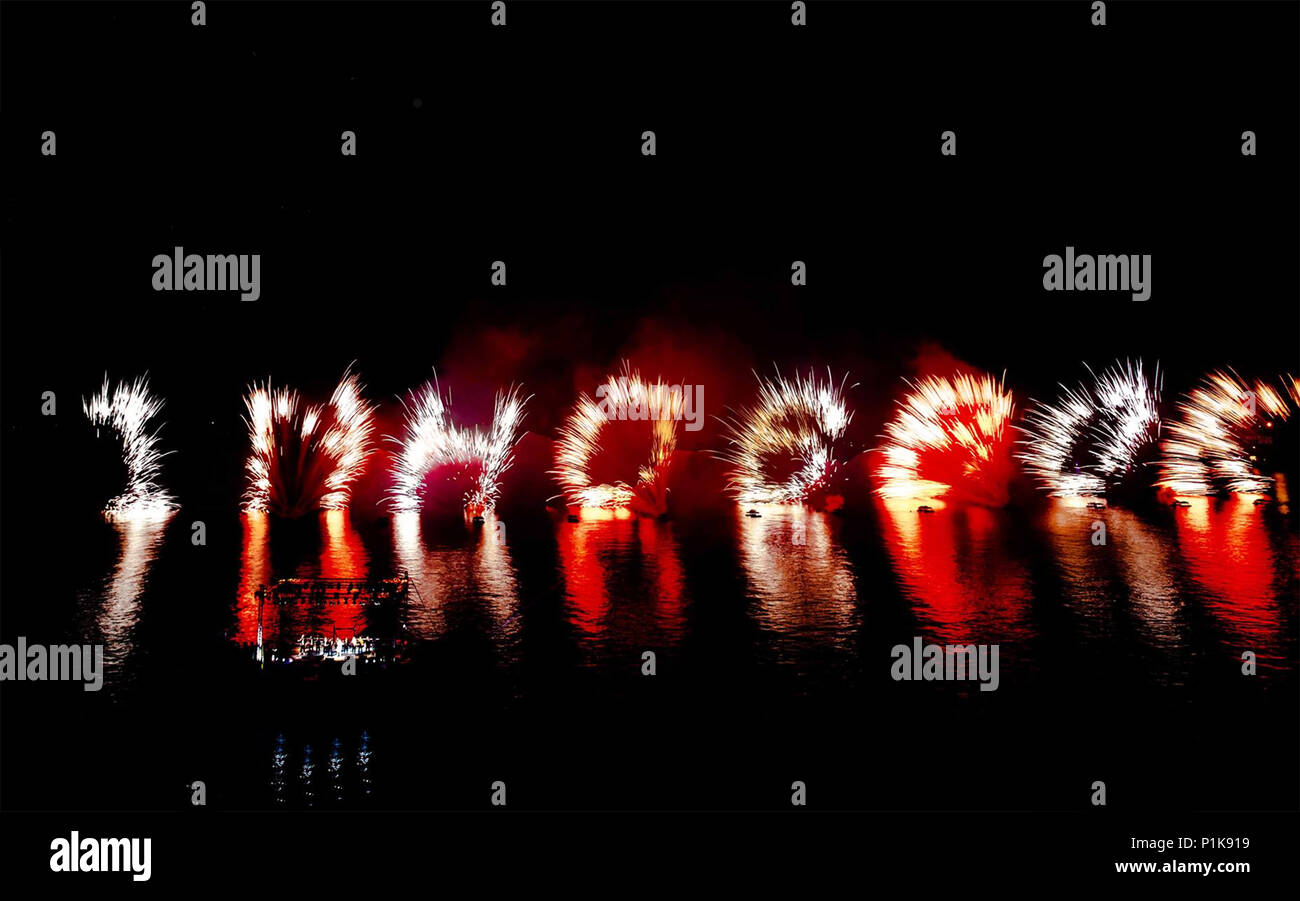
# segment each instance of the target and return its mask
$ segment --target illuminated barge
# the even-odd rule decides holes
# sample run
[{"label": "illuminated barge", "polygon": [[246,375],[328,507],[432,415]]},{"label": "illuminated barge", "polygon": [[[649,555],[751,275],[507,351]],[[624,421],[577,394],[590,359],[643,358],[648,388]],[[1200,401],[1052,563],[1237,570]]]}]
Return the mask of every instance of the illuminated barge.
[{"label": "illuminated barge", "polygon": [[[404,571],[401,576],[383,579],[320,579],[290,578],[259,586],[256,593],[258,616],[254,659],[260,664],[288,665],[297,664],[388,664],[405,660],[405,609],[410,590],[410,578]],[[274,616],[280,621],[277,641],[266,642],[264,624]]]}]

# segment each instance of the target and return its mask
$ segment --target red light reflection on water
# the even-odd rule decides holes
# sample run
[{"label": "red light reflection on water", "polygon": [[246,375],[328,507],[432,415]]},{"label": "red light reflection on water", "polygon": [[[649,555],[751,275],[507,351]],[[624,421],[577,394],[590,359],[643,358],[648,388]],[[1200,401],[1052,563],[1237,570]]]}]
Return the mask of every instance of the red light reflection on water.
[{"label": "red light reflection on water", "polygon": [[608,515],[582,515],[577,523],[562,522],[557,524],[558,561],[571,622],[582,640],[595,647],[643,648],[677,644],[684,628],[684,575],[677,541],[670,522],[616,514]]},{"label": "red light reflection on water", "polygon": [[241,514],[241,553],[240,578],[236,604],[237,627],[236,640],[241,643],[252,643],[257,640],[258,622],[258,603],[255,593],[259,587],[270,583],[270,570],[269,515],[261,512],[246,512]]},{"label": "red light reflection on water", "polygon": [[[1240,645],[1233,654],[1248,650],[1255,651],[1260,662],[1277,667],[1287,667],[1284,620],[1278,598],[1288,596],[1288,587],[1277,583],[1289,565],[1293,573],[1296,559],[1293,535],[1280,539],[1291,542],[1289,553],[1273,544],[1268,526],[1263,519],[1265,508],[1255,506],[1253,495],[1236,494],[1222,500],[1203,497],[1187,498],[1189,506],[1173,508],[1179,545],[1194,581],[1206,591],[1206,607],[1233,641]],[[1279,555],[1288,558],[1279,567]]]},{"label": "red light reflection on water", "polygon": [[[368,576],[369,554],[346,509],[319,512],[319,551],[314,546],[300,548],[301,560],[292,570],[293,577],[329,580],[363,579]],[[242,537],[240,575],[236,606],[236,641],[243,643],[257,642],[259,610],[256,589],[288,574],[272,572],[273,522],[265,512],[246,512],[241,514]],[[312,605],[267,606],[261,613],[264,642],[281,636],[294,637],[299,633],[349,635],[363,630],[360,604],[340,603],[335,599]],[[301,534],[289,532],[281,537],[286,541],[301,541]]]},{"label": "red light reflection on water", "polygon": [[367,577],[369,565],[369,555],[361,538],[353,526],[347,510],[339,509],[326,511],[320,514],[322,537],[323,541],[318,564],[314,571],[305,564],[300,569],[300,576],[324,579],[362,579]]},{"label": "red light reflection on water", "polygon": [[1028,608],[1032,598],[1030,579],[1023,562],[1011,552],[1005,514],[976,505],[950,505],[931,513],[919,512],[913,499],[895,498],[876,500],[886,547],[903,591],[914,602],[919,616],[945,642],[991,643],[1029,636]]}]

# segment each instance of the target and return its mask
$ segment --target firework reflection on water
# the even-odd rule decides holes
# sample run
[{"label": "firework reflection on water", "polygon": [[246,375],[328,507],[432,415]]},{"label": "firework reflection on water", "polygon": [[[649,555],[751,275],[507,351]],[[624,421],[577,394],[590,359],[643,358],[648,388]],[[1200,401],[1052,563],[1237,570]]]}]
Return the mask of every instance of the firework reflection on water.
[{"label": "firework reflection on water", "polygon": [[753,619],[770,639],[777,659],[797,659],[802,649],[815,648],[838,655],[849,653],[861,622],[852,564],[837,533],[843,524],[835,516],[800,505],[770,504],[752,508],[761,516],[755,517],[737,509],[735,516],[736,529]]},{"label": "firework reflection on water", "polygon": [[668,650],[679,645],[686,629],[685,611],[690,602],[681,555],[682,551],[672,522],[633,516],[624,511],[585,511],[579,522],[557,524],[557,576],[562,580],[566,617],[583,650],[586,666],[600,667],[615,659],[638,660],[645,649]]}]

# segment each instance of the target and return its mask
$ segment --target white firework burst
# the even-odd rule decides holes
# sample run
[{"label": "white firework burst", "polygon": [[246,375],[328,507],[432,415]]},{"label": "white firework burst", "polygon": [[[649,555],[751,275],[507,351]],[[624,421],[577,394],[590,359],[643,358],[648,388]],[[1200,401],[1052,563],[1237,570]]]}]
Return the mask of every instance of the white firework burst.
[{"label": "white firework burst", "polygon": [[1093,379],[1091,387],[1080,382],[1076,389],[1061,385],[1062,393],[1055,403],[1034,402],[1026,414],[1026,424],[1019,429],[1025,436],[1018,458],[1052,497],[1099,497],[1134,473],[1142,464],[1141,457],[1158,442],[1161,430],[1159,408],[1162,378],[1158,365],[1152,378],[1148,379],[1140,361],[1116,363],[1098,375],[1085,365]]},{"label": "white firework burst", "polygon": [[93,426],[110,430],[121,441],[123,460],[127,469],[127,484],[124,492],[109,501],[104,510],[105,516],[113,520],[154,520],[164,518],[179,507],[174,498],[158,484],[162,458],[168,454],[161,451],[158,433],[161,426],[151,429],[151,424],[165,403],[149,391],[147,374],[130,382],[119,382],[111,388],[106,374],[100,391],[88,399],[83,399],[83,411]]},{"label": "white firework burst", "polygon": [[[727,491],[741,504],[774,504],[803,503],[815,493],[828,486],[839,464],[834,453],[852,418],[844,399],[845,376],[837,386],[828,368],[826,380],[819,381],[811,370],[806,378],[783,379],[778,372],[774,379],[759,378],[759,397],[757,405],[739,409],[737,417],[724,423],[730,447],[719,456],[731,465]],[[792,468],[788,476],[778,479],[772,472],[774,465]]]},{"label": "white firework burst", "polygon": [[395,484],[389,493],[389,502],[394,510],[401,512],[419,511],[423,505],[427,477],[430,472],[444,466],[464,468],[477,466],[478,470],[462,500],[466,511],[475,516],[493,508],[499,498],[501,477],[510,468],[529,397],[523,397],[515,386],[496,395],[492,425],[488,431],[457,426],[452,420],[450,393],[444,398],[435,378],[410,393],[404,405],[406,411],[403,438],[387,437],[400,446],[394,472]]},{"label": "white firework burst", "polygon": [[364,387],[349,365],[326,405],[307,405],[295,389],[253,386],[245,399],[251,451],[246,467],[248,486],[244,496],[246,512],[270,512],[291,517],[314,510],[345,509],[350,503],[352,486],[359,477],[373,448],[374,408],[363,396]]}]

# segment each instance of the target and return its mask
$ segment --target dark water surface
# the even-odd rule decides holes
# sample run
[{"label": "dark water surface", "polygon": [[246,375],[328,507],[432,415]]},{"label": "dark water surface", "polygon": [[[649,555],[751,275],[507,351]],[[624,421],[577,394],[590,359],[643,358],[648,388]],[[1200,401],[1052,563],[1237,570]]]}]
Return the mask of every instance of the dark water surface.
[{"label": "dark water surface", "polygon": [[[163,524],[91,524],[73,535],[55,521],[8,519],[4,640],[104,642],[107,685],[98,695],[68,684],[5,686],[4,803],[9,808],[172,808],[188,806],[190,781],[205,781],[210,805],[242,807],[482,808],[496,779],[507,782],[511,807],[769,807],[786,805],[791,781],[806,780],[819,807],[1083,807],[1093,779],[1107,780],[1112,805],[1252,809],[1295,805],[1298,540],[1293,518],[1240,498],[1139,511],[1050,505],[1035,511],[947,508],[925,515],[900,504],[836,516],[787,506],[686,521],[599,517],[572,523],[546,516],[477,524],[409,515],[365,520],[341,511],[290,524],[247,515],[208,523],[208,545],[194,546],[185,511]],[[413,583],[404,623],[410,661],[344,678],[329,666],[315,680],[258,668],[249,650],[257,635],[256,587],[278,577],[377,578],[405,572]],[[940,643],[998,643],[1000,688],[981,693],[973,683],[894,682],[890,649],[917,636]],[[280,610],[263,621],[266,642],[299,633],[372,628],[357,608]],[[1258,654],[1259,675],[1240,675],[1243,650]],[[656,654],[656,676],[641,675],[645,651]],[[1098,520],[1106,525],[1106,545],[1092,543]]]}]

